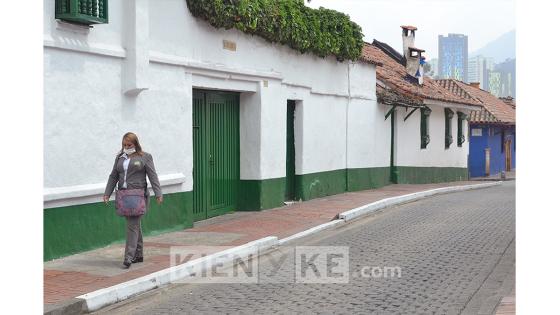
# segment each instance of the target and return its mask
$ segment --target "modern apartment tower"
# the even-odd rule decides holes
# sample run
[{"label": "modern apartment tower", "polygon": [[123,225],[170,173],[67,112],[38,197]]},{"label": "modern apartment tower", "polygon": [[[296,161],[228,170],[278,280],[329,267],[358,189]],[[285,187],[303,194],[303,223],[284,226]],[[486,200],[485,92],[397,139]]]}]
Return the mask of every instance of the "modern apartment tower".
[{"label": "modern apartment tower", "polygon": [[466,82],[468,79],[468,36],[461,34],[450,34],[448,36],[438,35],[438,76],[442,79],[455,79]]}]

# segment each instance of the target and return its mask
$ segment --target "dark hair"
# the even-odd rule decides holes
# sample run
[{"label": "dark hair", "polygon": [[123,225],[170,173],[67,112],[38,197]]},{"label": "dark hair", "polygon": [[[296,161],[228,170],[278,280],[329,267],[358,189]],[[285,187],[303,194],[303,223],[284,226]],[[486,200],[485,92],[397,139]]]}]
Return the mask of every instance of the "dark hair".
[{"label": "dark hair", "polygon": [[[137,135],[131,132],[126,132],[128,133],[125,133],[122,139],[122,141],[127,140],[133,143],[135,147],[136,151],[135,153],[137,153],[142,156],[144,153],[139,142]],[[122,154],[124,151],[124,147],[122,147],[122,142],[121,145],[121,149],[118,154]]]}]

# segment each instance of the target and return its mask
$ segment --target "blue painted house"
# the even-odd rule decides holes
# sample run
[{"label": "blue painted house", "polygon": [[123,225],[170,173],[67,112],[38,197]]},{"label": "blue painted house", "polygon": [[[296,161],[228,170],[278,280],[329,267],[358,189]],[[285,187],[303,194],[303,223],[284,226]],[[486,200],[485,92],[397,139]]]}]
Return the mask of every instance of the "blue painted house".
[{"label": "blue painted house", "polygon": [[469,118],[469,153],[468,164],[470,177],[479,177],[495,175],[503,171],[511,171],[515,169],[516,162],[515,117],[515,106],[512,100],[498,98],[486,91],[479,88],[478,83],[467,84],[456,80],[449,79],[445,80],[438,80],[438,83],[457,94],[461,94],[479,100],[483,106],[482,111],[471,112]]}]

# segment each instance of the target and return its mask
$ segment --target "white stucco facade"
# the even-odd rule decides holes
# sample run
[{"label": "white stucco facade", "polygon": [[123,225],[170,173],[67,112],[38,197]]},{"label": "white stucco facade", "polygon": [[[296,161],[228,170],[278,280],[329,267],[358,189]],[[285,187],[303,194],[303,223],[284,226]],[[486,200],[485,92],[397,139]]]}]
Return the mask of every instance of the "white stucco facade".
[{"label": "white stucco facade", "polygon": [[[466,141],[459,147],[457,143],[457,130],[458,128],[457,111],[461,111],[468,114],[470,110],[464,109],[451,108],[455,114],[451,120],[451,133],[453,137],[453,143],[447,148],[445,148],[445,125],[444,106],[430,105],[431,112],[428,125],[430,141],[425,149],[421,149],[420,128],[421,115],[420,110],[415,111],[405,122],[404,119],[412,109],[397,108],[396,113],[395,138],[394,157],[396,166],[431,167],[446,167],[467,168],[468,164],[468,155],[469,147]],[[463,130],[466,136],[467,123],[466,120],[463,120]]]},{"label": "white stucco facade", "polygon": [[[138,135],[144,150],[152,154],[165,193],[193,190],[192,99],[193,88],[240,92],[240,179],[265,179],[285,177],[286,137],[286,104],[288,99],[296,101],[295,126],[296,174],[303,174],[350,168],[389,167],[390,122],[384,119],[384,106],[377,104],[375,93],[375,65],[362,62],[338,62],[333,57],[323,58],[301,53],[284,46],[269,43],[259,37],[246,35],[236,30],[219,30],[191,15],[184,0],[109,1],[109,23],[88,28],[57,21],[54,17],[54,0],[44,0],[44,166],[45,208],[79,204],[99,201],[123,134],[131,130]],[[224,41],[235,44],[235,50],[224,48]]]}]

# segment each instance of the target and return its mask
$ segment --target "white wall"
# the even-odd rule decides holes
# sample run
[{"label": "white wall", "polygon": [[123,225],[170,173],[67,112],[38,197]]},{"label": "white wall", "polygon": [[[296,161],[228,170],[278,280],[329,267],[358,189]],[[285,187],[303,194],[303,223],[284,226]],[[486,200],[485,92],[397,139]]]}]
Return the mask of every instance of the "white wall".
[{"label": "white wall", "polygon": [[[396,139],[395,148],[395,166],[401,166],[434,167],[457,167],[466,168],[468,164],[468,142],[464,142],[461,147],[457,147],[457,109],[452,109],[454,113],[451,129],[452,130],[453,142],[448,149],[445,149],[445,126],[444,107],[438,106],[429,106],[432,111],[429,120],[429,131],[430,141],[426,149],[420,149],[420,110],[415,111],[405,122],[404,117],[412,110],[410,108],[407,113],[404,108],[397,108],[395,135]],[[464,121],[463,130],[465,131],[467,127],[466,121]]]},{"label": "white wall", "polygon": [[[388,166],[388,154],[383,154],[390,144],[390,130],[383,118],[383,108],[375,103],[375,66],[363,63],[337,62],[333,57],[321,58],[308,54],[303,55],[287,47],[269,43],[259,37],[246,35],[236,30],[217,30],[204,21],[192,18],[184,0],[141,0],[109,1],[109,24],[88,28],[57,22],[54,18],[54,0],[44,0],[44,79],[45,118],[44,131],[45,207],[50,207],[99,201],[123,134],[128,131],[136,131],[145,150],[153,154],[158,172],[165,185],[164,193],[192,190],[192,88],[228,90],[240,92],[241,179],[265,179],[285,176],[286,99],[297,99],[295,127],[296,145],[296,173],[301,174],[355,167]],[[223,40],[236,42],[236,51],[223,49]],[[137,95],[126,95],[135,86],[144,90]],[[142,42],[142,38],[149,38],[149,43]],[[150,28],[137,27],[146,23]]]},{"label": "white wall", "polygon": [[[296,174],[303,174],[342,169],[346,168],[346,105],[347,99],[343,97],[334,97],[322,95],[311,94],[308,99],[304,100],[302,106],[302,158],[301,173],[298,173],[298,169],[296,165]],[[298,154],[296,146],[296,155]]]},{"label": "white wall", "polygon": [[365,67],[359,64],[350,64],[350,93],[352,97],[349,104],[348,115],[348,168],[359,168],[386,167],[390,166],[390,135],[391,129],[390,120],[384,120],[384,111],[389,107],[382,105],[378,105],[375,92],[376,78],[375,67]]}]

